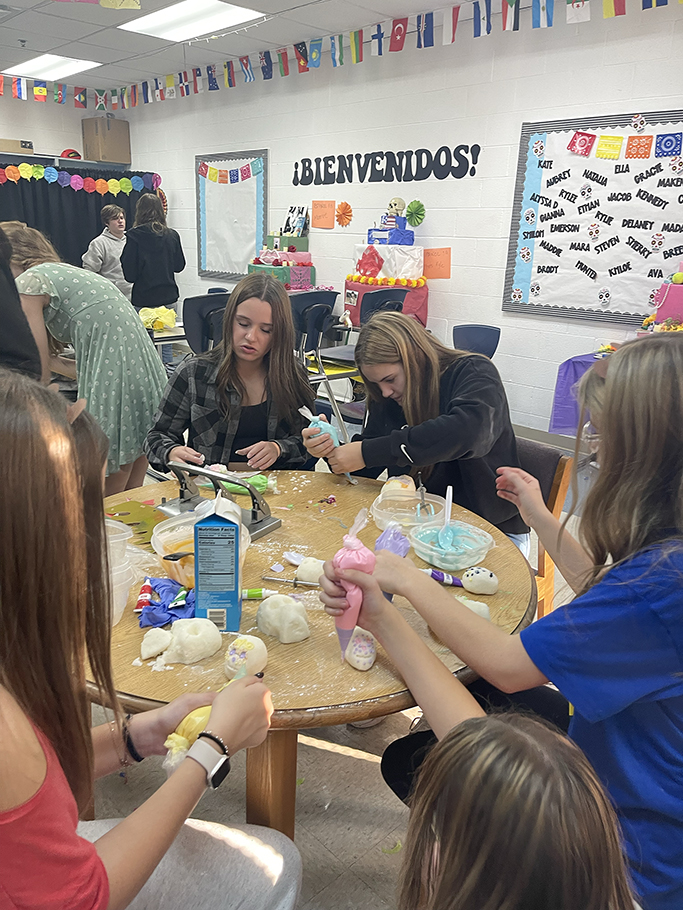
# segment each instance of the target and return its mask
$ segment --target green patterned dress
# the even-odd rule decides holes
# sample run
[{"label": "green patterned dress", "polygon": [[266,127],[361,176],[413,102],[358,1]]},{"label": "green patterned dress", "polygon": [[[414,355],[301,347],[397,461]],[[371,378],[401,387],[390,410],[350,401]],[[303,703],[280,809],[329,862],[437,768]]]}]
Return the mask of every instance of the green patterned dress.
[{"label": "green patterned dress", "polygon": [[79,396],[87,399],[87,407],[107,436],[110,444],[107,473],[114,473],[123,465],[133,463],[143,452],[143,440],[154,422],[153,418],[166,384],[166,374],[156,350],[137,313],[112,282],[94,273],[63,263],[44,263],[28,269],[16,279],[18,291],[26,296],[48,295],[51,301],[44,311],[45,324],[50,334],[60,342],[71,343],[75,349]]}]

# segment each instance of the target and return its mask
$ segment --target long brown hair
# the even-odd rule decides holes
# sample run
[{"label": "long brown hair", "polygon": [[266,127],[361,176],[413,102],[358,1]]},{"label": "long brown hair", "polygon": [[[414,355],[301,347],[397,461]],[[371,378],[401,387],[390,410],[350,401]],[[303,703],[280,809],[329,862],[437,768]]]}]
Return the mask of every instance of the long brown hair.
[{"label": "long brown hair", "polygon": [[86,421],[80,429],[78,446],[68,422],[64,400],[38,383],[5,370],[0,370],[0,473],[6,484],[0,522],[0,681],[30,719],[51,742],[80,808],[86,804],[92,789],[93,765],[89,710],[85,689],[85,657],[103,700],[118,709],[111,673],[109,580],[101,492],[101,456],[98,439],[89,433]]},{"label": "long brown hair", "polygon": [[139,197],[136,205],[134,227],[138,227],[144,225],[149,225],[154,232],[160,234],[164,233],[169,230],[167,226],[166,217],[161,200],[155,194],[149,193],[145,193]]},{"label": "long brown hair", "polygon": [[569,739],[530,718],[511,714],[469,719],[458,725],[430,751],[421,769],[412,803],[404,862],[399,887],[398,910],[577,910],[634,910],[623,858],[615,814],[587,758]]},{"label": "long brown hair", "polygon": [[18,221],[0,222],[0,227],[4,232],[9,240],[12,247],[11,263],[15,264],[23,271],[33,266],[47,262],[60,263],[61,259],[55,248],[41,232]]},{"label": "long brown hair", "polygon": [[298,421],[297,409],[303,405],[313,408],[314,393],[294,355],[294,329],[290,302],[283,284],[268,274],[252,273],[241,280],[232,291],[224,313],[222,341],[208,356],[219,362],[217,381],[221,402],[226,414],[230,411],[228,387],[234,387],[243,398],[245,391],[237,369],[238,362],[232,346],[233,326],[238,305],[254,297],[270,304],[272,316],[272,341],[270,349],[264,358],[267,392],[272,398],[279,418]]}]

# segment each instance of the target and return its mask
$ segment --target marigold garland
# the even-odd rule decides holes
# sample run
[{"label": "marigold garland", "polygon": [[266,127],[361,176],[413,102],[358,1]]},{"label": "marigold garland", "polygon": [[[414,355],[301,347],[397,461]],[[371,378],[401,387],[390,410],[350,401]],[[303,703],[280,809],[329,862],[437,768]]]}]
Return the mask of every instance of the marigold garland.
[{"label": "marigold garland", "polygon": [[394,286],[412,288],[418,288],[426,285],[426,279],[424,276],[418,279],[394,278],[383,277],[379,278],[356,274],[347,274],[346,280],[350,282],[364,284],[371,286],[377,286],[392,287]]}]

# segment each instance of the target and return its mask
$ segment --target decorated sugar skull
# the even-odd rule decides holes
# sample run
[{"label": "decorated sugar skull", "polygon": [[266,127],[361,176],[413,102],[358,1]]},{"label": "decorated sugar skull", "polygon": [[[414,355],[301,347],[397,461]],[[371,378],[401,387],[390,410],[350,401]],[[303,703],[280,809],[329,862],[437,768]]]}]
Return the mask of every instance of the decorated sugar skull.
[{"label": "decorated sugar skull", "polygon": [[529,263],[531,259],[531,250],[527,247],[523,247],[520,251],[520,256],[521,260],[525,263]]},{"label": "decorated sugar skull", "polygon": [[661,233],[654,233],[652,236],[650,241],[653,251],[657,251],[661,249],[664,243],[665,239],[664,235]]},{"label": "decorated sugar skull", "polygon": [[523,294],[521,288],[514,288],[511,292],[511,301],[515,303],[522,302],[523,298]]},{"label": "decorated sugar skull", "polygon": [[580,190],[580,195],[585,199],[589,199],[592,194],[592,186],[589,184],[584,184]]},{"label": "decorated sugar skull", "polygon": [[540,159],[544,155],[545,149],[544,141],[539,139],[534,142],[532,147],[532,151],[534,155]]},{"label": "decorated sugar skull", "polygon": [[611,294],[609,288],[604,287],[599,290],[598,295],[598,301],[601,306],[608,306],[611,299]]},{"label": "decorated sugar skull", "polygon": [[674,174],[678,174],[683,172],[683,158],[680,156],[674,156],[669,159],[669,166],[671,170]]},{"label": "decorated sugar skull", "polygon": [[600,231],[600,225],[594,222],[588,226],[588,233],[591,240],[595,240],[599,237]]},{"label": "decorated sugar skull", "polygon": [[540,283],[537,281],[533,281],[530,285],[530,294],[534,297],[538,297],[540,294]]},{"label": "decorated sugar skull", "polygon": [[389,202],[387,211],[389,215],[401,217],[406,207],[406,203],[405,200],[399,197],[394,197]]},{"label": "decorated sugar skull", "polygon": [[657,294],[658,288],[653,288],[649,294],[648,305],[651,307],[655,307],[657,304],[655,299]]},{"label": "decorated sugar skull", "polygon": [[644,116],[641,114],[637,114],[633,116],[631,123],[632,128],[637,132],[640,133],[645,129],[646,123]]},{"label": "decorated sugar skull", "polygon": [[534,209],[530,208],[524,211],[524,218],[527,224],[531,225],[535,224],[536,220],[536,213]]}]

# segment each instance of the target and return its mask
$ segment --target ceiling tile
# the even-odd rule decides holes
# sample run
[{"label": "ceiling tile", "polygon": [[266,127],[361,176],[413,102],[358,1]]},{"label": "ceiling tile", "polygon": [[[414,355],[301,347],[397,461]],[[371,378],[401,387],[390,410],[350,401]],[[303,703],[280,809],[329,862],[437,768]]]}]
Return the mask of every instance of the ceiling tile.
[{"label": "ceiling tile", "polygon": [[98,30],[97,26],[79,21],[52,15],[45,15],[38,12],[28,11],[21,14],[12,20],[12,28],[22,30],[30,34],[40,34],[51,35],[71,40],[82,38]]},{"label": "ceiling tile", "polygon": [[[27,30],[20,30],[6,27],[4,23],[0,31],[0,47],[16,48],[22,51],[21,62],[27,61],[40,53],[48,52],[60,47],[65,43],[64,38],[51,36],[47,33],[33,33]],[[21,42],[25,42],[22,49]]]},{"label": "ceiling tile", "polygon": [[285,13],[284,18],[293,22],[304,23],[316,28],[324,34],[340,33],[365,26],[382,14],[371,9],[363,8],[347,3],[341,3],[336,0],[324,0],[316,5],[312,13],[308,7]]},{"label": "ceiling tile", "polygon": [[162,39],[130,32],[115,28],[110,28],[88,36],[86,40],[88,44],[117,49],[131,54],[136,53],[151,54],[174,45]]}]

